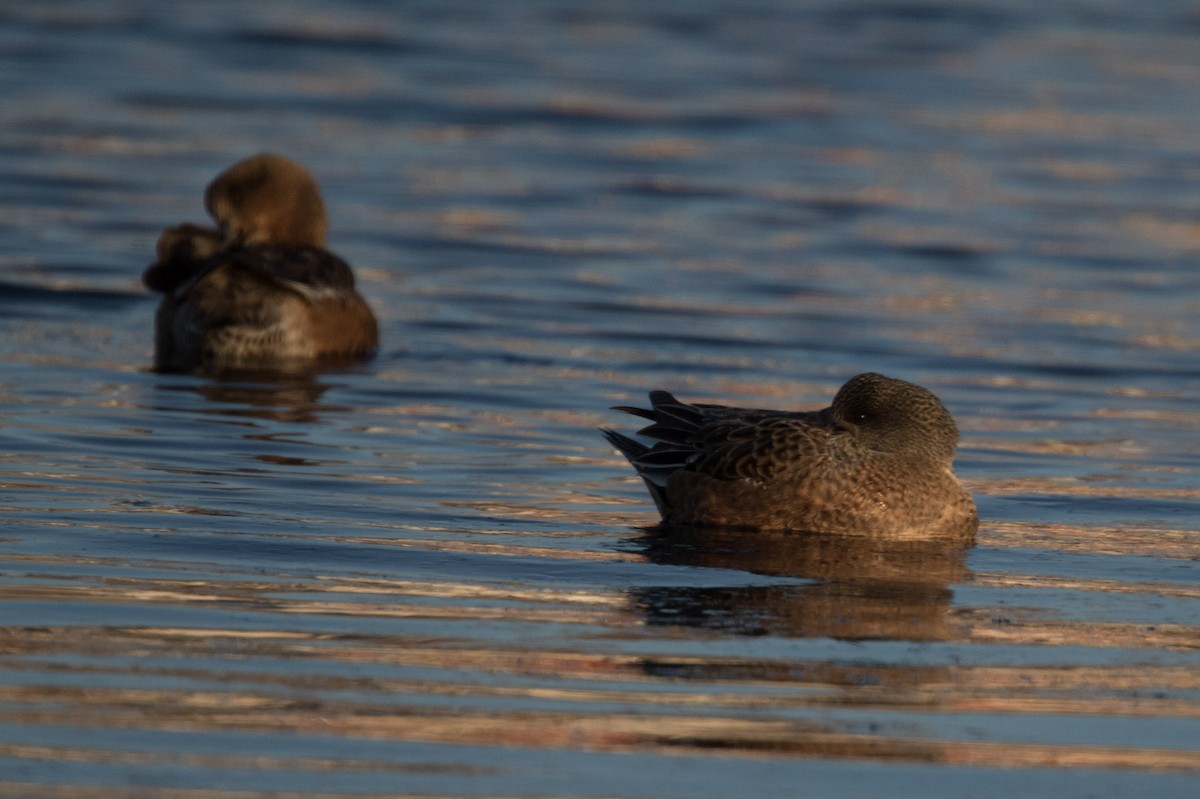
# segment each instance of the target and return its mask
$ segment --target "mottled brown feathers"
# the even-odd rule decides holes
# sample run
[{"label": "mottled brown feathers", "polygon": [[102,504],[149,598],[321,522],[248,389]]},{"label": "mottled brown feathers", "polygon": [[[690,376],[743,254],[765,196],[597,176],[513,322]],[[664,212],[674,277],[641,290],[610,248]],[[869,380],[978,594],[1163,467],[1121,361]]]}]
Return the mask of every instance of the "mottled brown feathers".
[{"label": "mottled brown feathers", "polygon": [[653,421],[637,433],[653,442],[649,445],[615,431],[603,431],[610,442],[624,453],[645,481],[665,523],[673,525],[716,526],[800,530],[907,538],[971,536],[979,524],[974,503],[951,469],[959,434],[951,416],[931,392],[913,384],[871,373],[855,376],[840,389],[829,409],[809,412],[768,411],[685,404],[663,391],[651,392],[651,409],[619,408]]},{"label": "mottled brown feathers", "polygon": [[165,228],[156,247],[157,260],[142,275],[147,287],[165,294],[156,315],[155,360],[157,369],[170,371],[289,368],[361,357],[373,351],[378,342],[377,320],[357,290],[350,266],[323,247],[327,223],[317,183],[303,166],[279,156],[263,153],[235,164],[216,178],[206,190],[205,204],[219,225],[218,230],[187,224]]}]

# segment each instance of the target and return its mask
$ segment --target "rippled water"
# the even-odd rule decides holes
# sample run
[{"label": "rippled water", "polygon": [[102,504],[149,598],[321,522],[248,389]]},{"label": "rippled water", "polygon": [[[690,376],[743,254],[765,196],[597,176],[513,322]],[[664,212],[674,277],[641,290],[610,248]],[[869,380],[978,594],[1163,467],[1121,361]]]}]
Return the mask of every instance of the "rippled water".
[{"label": "rippled water", "polygon": [[[0,749],[0,794],[31,797],[458,796],[546,797],[917,796],[1195,796],[1200,788],[1200,455],[1200,46],[1200,15],[1190,3],[759,2],[643,3],[43,3],[0,11]],[[821,407],[846,377],[872,369],[937,391],[965,432],[958,467],[984,518],[970,550],[775,536],[660,537],[645,489],[594,428],[630,422],[607,408],[663,386],[688,399],[777,407]],[[272,382],[230,382],[148,373],[154,300],[137,282],[161,226],[202,219],[201,190],[221,168],[264,148],[304,161],[321,180],[331,214],[331,247],[352,263],[383,324],[379,358],[357,368]]]}]

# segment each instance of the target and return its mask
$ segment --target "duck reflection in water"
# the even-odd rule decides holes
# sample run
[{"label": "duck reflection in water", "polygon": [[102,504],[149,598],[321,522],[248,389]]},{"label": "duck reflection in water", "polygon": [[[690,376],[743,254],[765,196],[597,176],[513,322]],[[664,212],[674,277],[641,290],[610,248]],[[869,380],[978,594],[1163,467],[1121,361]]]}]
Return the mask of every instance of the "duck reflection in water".
[{"label": "duck reflection in water", "polygon": [[951,584],[968,580],[964,543],[949,540],[903,541],[825,534],[668,526],[652,529],[640,543],[645,554],[652,562],[668,565],[730,569],[775,577],[806,578],[816,582],[807,584],[746,585],[727,587],[666,587],[634,590],[632,598],[650,624],[675,624],[719,630],[735,634],[863,640],[874,639],[920,641],[943,640],[951,637]]},{"label": "duck reflection in water", "polygon": [[377,320],[357,290],[351,267],[324,247],[328,220],[316,181],[302,165],[269,152],[242,160],[218,176],[206,189],[205,202],[219,229],[186,224],[165,228],[156,246],[156,260],[143,274],[145,286],[164,295],[155,318],[155,368],[161,371],[302,370],[316,364],[343,363],[371,354],[378,344]]},{"label": "duck reflection in water", "polygon": [[275,371],[257,372],[244,371],[216,373],[202,382],[160,386],[163,390],[195,393],[211,403],[207,413],[225,416],[293,423],[316,423],[325,415],[346,409],[321,401],[322,396],[336,384],[323,379],[327,372],[293,370],[285,373]]}]

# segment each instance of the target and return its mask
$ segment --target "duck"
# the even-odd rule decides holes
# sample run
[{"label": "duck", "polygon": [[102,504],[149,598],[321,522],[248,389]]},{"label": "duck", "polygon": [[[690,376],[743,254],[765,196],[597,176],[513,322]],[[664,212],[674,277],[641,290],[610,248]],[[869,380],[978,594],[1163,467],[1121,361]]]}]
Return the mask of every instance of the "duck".
[{"label": "duck", "polygon": [[685,403],[663,389],[649,392],[650,409],[618,405],[614,408],[651,421],[636,434],[649,444],[611,429],[601,429],[607,440],[626,457],[646,485],[666,527],[716,527],[854,535],[900,540],[972,538],[980,525],[976,504],[951,468],[960,435],[951,414],[933,393],[919,385],[871,372],[852,377],[837,391],[830,407],[814,411],[780,411]]},{"label": "duck", "polygon": [[274,153],[262,153],[239,161],[217,176],[206,188],[203,203],[216,223],[215,229],[189,223],[163,228],[156,245],[156,261],[143,272],[144,286],[163,295],[155,316],[155,369],[166,372],[265,370],[284,370],[351,361],[369,356],[378,346],[378,324],[374,313],[356,288],[354,273],[348,264],[326,248],[327,215],[317,182],[303,165]]}]

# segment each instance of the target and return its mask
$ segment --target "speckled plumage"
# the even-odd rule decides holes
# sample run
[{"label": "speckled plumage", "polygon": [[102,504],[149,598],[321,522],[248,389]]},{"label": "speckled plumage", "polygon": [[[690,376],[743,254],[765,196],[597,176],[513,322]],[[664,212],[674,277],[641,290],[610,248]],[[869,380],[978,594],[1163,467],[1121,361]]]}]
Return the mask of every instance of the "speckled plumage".
[{"label": "speckled plumage", "polygon": [[656,442],[650,446],[610,429],[603,432],[609,441],[626,455],[646,484],[667,525],[718,526],[839,533],[899,538],[969,537],[979,525],[974,502],[951,470],[959,432],[949,413],[931,392],[914,384],[870,373],[855,376],[840,389],[829,408],[805,413],[684,404],[665,391],[650,392],[651,409],[617,408],[653,421],[637,434]]},{"label": "speckled plumage", "polygon": [[375,317],[356,289],[351,267],[324,248],[326,216],[315,181],[302,166],[279,156],[264,154],[239,162],[216,178],[206,190],[206,205],[218,223],[218,230],[187,224],[165,228],[156,246],[157,260],[142,276],[146,286],[165,295],[156,314],[155,361],[157,369],[169,371],[294,368],[321,362],[358,358],[371,352],[379,342]]}]

